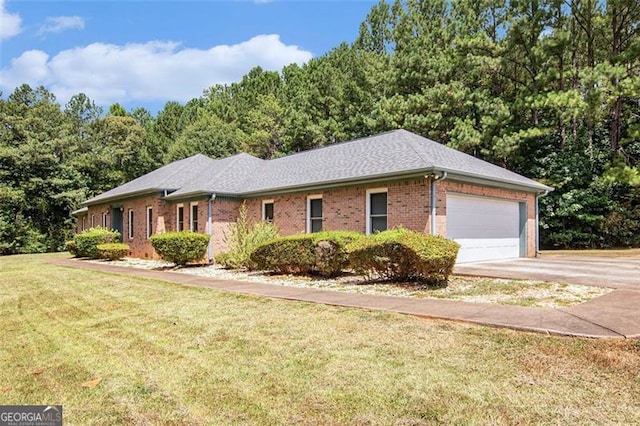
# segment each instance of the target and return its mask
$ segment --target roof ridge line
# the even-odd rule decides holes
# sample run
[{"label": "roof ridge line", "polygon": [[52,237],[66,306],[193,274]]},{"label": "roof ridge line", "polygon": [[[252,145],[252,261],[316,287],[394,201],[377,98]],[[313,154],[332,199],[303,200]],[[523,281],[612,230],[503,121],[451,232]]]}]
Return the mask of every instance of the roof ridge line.
[{"label": "roof ridge line", "polygon": [[359,137],[355,139],[347,140],[343,140],[333,143],[327,145],[319,146],[289,154],[282,157],[266,159],[260,159],[267,163],[287,158],[293,157],[298,155],[305,154],[320,150],[331,148],[333,147],[346,145],[357,142],[367,139],[372,139],[381,136],[400,131],[403,131],[408,133],[412,133],[403,128],[396,129],[390,130],[372,135]]},{"label": "roof ridge line", "polygon": [[[214,160],[208,156],[201,153],[198,153],[191,156],[181,160],[176,161],[191,160],[182,165],[180,165],[177,170],[176,170],[172,173],[164,178],[159,184],[158,187],[163,186],[164,182],[165,182],[179,173],[183,171],[186,166],[190,165],[195,161],[198,156],[203,156],[210,160]],[[171,165],[173,163],[168,163],[167,166]]]},{"label": "roof ridge line", "polygon": [[[425,164],[426,167],[431,167],[435,168],[435,164],[429,164],[429,163],[418,151],[415,146],[413,138],[408,139],[408,140],[412,150],[413,150],[417,157],[421,159]],[[409,133],[425,139],[430,142],[439,143],[434,141],[433,141],[420,135],[410,132],[406,131]]]}]

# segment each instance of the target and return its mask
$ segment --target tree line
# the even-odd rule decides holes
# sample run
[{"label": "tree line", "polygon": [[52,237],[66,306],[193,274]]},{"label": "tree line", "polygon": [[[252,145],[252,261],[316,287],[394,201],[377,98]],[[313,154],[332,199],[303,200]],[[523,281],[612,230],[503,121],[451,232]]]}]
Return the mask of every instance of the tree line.
[{"label": "tree line", "polygon": [[170,101],[154,116],[142,107],[127,111],[116,103],[105,112],[81,92],[62,107],[49,90],[22,85],[0,102],[0,254],[58,250],[74,224],[69,214],[83,200],[171,162],[200,152],[215,158],[243,151],[266,159],[402,127],[553,186],[556,190],[540,200],[543,248],[640,246],[640,3],[635,0],[408,0],[382,1],[371,8],[355,41],[342,44],[301,66],[292,64],[277,72],[254,68],[237,83],[210,87],[199,97],[184,104]]}]

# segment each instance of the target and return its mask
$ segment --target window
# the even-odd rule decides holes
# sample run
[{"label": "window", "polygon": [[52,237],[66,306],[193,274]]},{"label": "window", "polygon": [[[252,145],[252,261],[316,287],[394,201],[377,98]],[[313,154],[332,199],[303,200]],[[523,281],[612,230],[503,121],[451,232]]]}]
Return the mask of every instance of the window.
[{"label": "window", "polygon": [[146,225],[147,238],[150,238],[153,233],[153,216],[152,207],[148,207],[146,208],[147,218],[147,227]]},{"label": "window", "polygon": [[86,221],[87,217],[85,216],[83,216],[82,219],[82,229],[80,229],[84,231],[86,228]]},{"label": "window", "polygon": [[92,229],[94,226],[95,228],[95,215],[92,214],[91,217],[91,221],[90,221]]},{"label": "window", "polygon": [[192,203],[191,206],[191,219],[190,217],[191,223],[191,231],[196,232],[198,231],[198,204],[196,203]]},{"label": "window", "polygon": [[133,209],[129,209],[128,212],[128,237],[129,239],[133,239],[134,235],[134,213]]},{"label": "window", "polygon": [[102,226],[103,228],[107,228],[107,214],[108,213],[104,212],[102,214]]},{"label": "window", "polygon": [[273,222],[274,220],[274,201],[272,200],[265,200],[262,204],[262,218],[264,221]]},{"label": "window", "polygon": [[307,197],[307,232],[309,233],[318,232],[322,231],[322,225],[323,213],[322,196],[318,195]]},{"label": "window", "polygon": [[176,231],[183,231],[184,229],[184,208],[182,204],[178,204],[180,205],[177,205],[176,220]]},{"label": "window", "polygon": [[383,231],[387,229],[387,189],[374,189],[367,191],[367,234]]}]

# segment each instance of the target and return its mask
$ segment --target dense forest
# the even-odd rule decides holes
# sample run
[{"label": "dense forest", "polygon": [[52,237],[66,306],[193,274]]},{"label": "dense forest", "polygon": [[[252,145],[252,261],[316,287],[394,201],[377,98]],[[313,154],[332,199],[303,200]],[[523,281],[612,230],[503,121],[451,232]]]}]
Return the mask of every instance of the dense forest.
[{"label": "dense forest", "polygon": [[640,3],[635,0],[410,0],[376,4],[361,25],[357,40],[343,44],[301,66],[290,65],[277,72],[254,68],[237,83],[207,88],[200,97],[183,104],[169,101],[155,117],[143,108],[127,111],[117,103],[104,111],[83,93],[73,97],[63,107],[46,88],[23,85],[0,100],[0,254],[25,253],[59,249],[74,223],[70,214],[83,200],[172,161],[200,152],[216,158],[243,151],[266,159],[397,128],[410,130],[553,186],[556,190],[541,200],[541,235],[543,248],[640,246]]}]

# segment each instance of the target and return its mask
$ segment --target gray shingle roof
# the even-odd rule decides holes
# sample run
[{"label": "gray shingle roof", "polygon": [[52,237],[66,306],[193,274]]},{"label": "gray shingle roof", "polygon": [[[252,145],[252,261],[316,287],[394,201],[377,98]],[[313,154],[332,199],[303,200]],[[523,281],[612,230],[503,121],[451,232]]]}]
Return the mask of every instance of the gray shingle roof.
[{"label": "gray shingle roof", "polygon": [[172,163],[137,179],[89,200],[85,204],[120,196],[143,189],[176,190],[166,198],[175,199],[195,194],[213,193],[242,196],[358,181],[405,176],[415,174],[445,171],[459,179],[477,180],[500,186],[509,186],[531,191],[543,191],[552,189],[543,184],[405,130],[397,130],[377,135],[307,151],[272,160],[262,160],[246,154],[240,154],[215,161],[201,154]]},{"label": "gray shingle roof", "polygon": [[401,129],[284,157],[266,162],[259,172],[259,179],[250,179],[244,182],[244,193],[249,193],[350,181],[402,175],[432,171],[446,171],[455,174],[538,190],[545,190],[549,188],[535,181],[413,133]]},{"label": "gray shingle roof", "polygon": [[216,161],[202,154],[195,154],[197,155],[180,160],[171,163],[113,189],[103,193],[84,202],[83,204],[94,204],[109,201],[127,196],[151,192],[169,190],[176,190],[193,181],[197,181],[201,176],[214,167]]},{"label": "gray shingle roof", "polygon": [[268,161],[257,158],[245,153],[241,153],[236,155],[215,161],[215,165],[197,178],[186,184],[178,190],[168,196],[169,199],[182,197],[193,194],[202,193],[222,193],[235,195],[243,193],[247,183],[253,180],[260,179],[259,173]]}]

